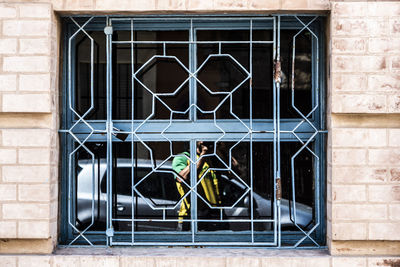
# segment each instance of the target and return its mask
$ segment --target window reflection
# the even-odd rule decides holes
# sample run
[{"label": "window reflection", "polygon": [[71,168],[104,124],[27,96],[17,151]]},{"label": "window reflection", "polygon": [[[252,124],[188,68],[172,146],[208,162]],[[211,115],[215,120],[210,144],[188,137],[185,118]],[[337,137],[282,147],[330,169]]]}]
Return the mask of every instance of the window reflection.
[{"label": "window reflection", "polygon": [[[114,226],[117,231],[131,231],[132,223],[132,211],[135,221],[135,231],[189,231],[191,226],[190,220],[193,214],[192,198],[189,191],[195,185],[191,181],[190,172],[191,171],[189,142],[173,142],[171,154],[169,142],[135,142],[133,160],[131,159],[131,143],[113,143],[114,156],[112,188]],[[250,222],[224,222],[228,220],[251,219],[251,213],[256,223],[256,231],[271,230],[272,224],[256,221],[273,218],[274,211],[273,160],[273,147],[271,142],[253,142],[253,180],[250,176],[250,144],[246,142],[221,142],[197,141],[197,157],[196,216],[198,220],[198,230],[203,231],[229,230],[236,231],[244,231],[252,229]],[[84,149],[78,149],[76,162],[77,206],[76,215],[78,228],[83,229],[92,223],[92,196],[94,197],[93,224],[90,229],[105,229],[107,192],[106,177],[106,143],[88,143],[87,147],[94,155],[94,166],[90,154]],[[310,152],[303,150],[296,158],[294,162],[295,193],[298,225],[306,229],[313,225],[314,187],[313,157]],[[283,228],[294,229],[293,196],[291,174],[291,158],[301,146],[293,142],[282,142],[281,146],[282,156],[282,167],[281,171],[282,183],[281,218]],[[253,202],[249,189],[252,184],[253,190]],[[162,222],[163,219],[172,219],[172,221]],[[167,208],[164,215],[161,208]],[[137,190],[132,190],[132,184]],[[95,189],[92,193],[93,182]],[[132,176],[132,162],[134,171]]]}]

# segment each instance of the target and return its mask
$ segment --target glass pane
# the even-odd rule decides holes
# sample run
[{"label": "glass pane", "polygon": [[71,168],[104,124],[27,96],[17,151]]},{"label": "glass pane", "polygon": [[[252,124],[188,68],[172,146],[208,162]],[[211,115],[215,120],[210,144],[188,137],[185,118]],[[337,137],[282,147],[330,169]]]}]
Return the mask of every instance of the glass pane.
[{"label": "glass pane", "polygon": [[[250,172],[250,142],[219,142],[216,144],[213,142],[197,141],[197,151],[198,155],[204,155],[199,159],[197,175],[199,180],[196,188],[198,193],[197,204],[197,215],[200,220],[198,224],[198,230],[203,231],[232,230],[230,231],[247,231],[251,230],[251,219],[253,219],[255,231],[266,231],[272,229],[272,224],[268,222],[261,222],[261,220],[272,219],[273,213],[273,169],[273,164],[272,145],[268,142],[257,142],[253,143],[253,179],[251,179]],[[251,199],[251,186],[253,186],[253,202]],[[250,216],[253,212],[253,218]]]},{"label": "glass pane", "polygon": [[[302,150],[294,159],[294,167],[291,163],[291,159],[296,152],[301,148],[301,144],[297,142],[283,142],[281,145],[281,166],[282,188],[281,215],[282,227],[287,230],[298,230],[294,225],[294,216],[293,187],[295,191],[296,217],[298,226],[304,229],[309,229],[313,226],[314,220],[314,214],[315,196],[314,192],[315,188],[315,176],[314,169],[315,159],[311,153],[306,149]],[[294,185],[292,182],[292,169],[294,172]],[[309,148],[313,150],[314,145],[310,143]]]},{"label": "glass pane", "polygon": [[[106,224],[106,186],[105,182],[106,178],[106,143],[100,142],[102,143],[84,143],[88,150],[82,147],[75,153],[75,167],[74,165],[76,181],[76,226],[78,229],[83,230],[90,226],[89,230],[105,230]],[[90,152],[93,153],[93,161]]]},{"label": "glass pane", "polygon": [[[81,116],[89,110],[93,100],[93,107],[84,119],[91,120],[106,120],[106,47],[105,36],[103,32],[89,32],[88,33],[93,39],[93,84],[91,82],[91,41],[86,35],[80,32],[74,39],[76,52],[75,69],[75,91],[74,89],[75,97],[74,99],[75,103],[74,108]],[[91,95],[91,86],[93,85],[93,95]]]},{"label": "glass pane", "polygon": [[[178,223],[178,215],[181,205],[177,203],[181,200],[180,189],[188,191],[188,186],[184,184],[177,184],[179,175],[174,171],[173,164],[173,153],[177,155],[183,151],[188,151],[189,146],[187,142],[173,142],[171,152],[169,142],[147,142],[144,144],[140,142],[135,142],[133,149],[134,152],[133,159],[134,174],[132,175],[131,143],[113,143],[114,162],[113,166],[113,196],[115,200],[113,210],[117,219],[114,224],[116,231],[132,231],[132,221],[118,221],[118,219],[132,219],[132,207],[134,212],[135,227],[135,231],[175,231]],[[163,216],[163,208],[165,208],[165,216]],[[164,219],[171,220],[166,222]]]},{"label": "glass pane", "polygon": [[[253,86],[252,101],[253,99],[253,118],[272,118],[272,56],[273,48],[272,44],[253,44],[252,49],[252,58],[250,58],[250,44],[221,44],[221,55],[219,55],[219,46],[217,42],[216,44],[197,44],[197,65],[199,69],[197,76],[200,82],[197,82],[197,104],[202,110],[210,112],[216,110],[216,116],[220,119],[233,119],[235,115],[242,119],[248,119],[250,116],[250,84],[252,81]],[[249,35],[250,31],[240,30],[203,30],[197,32],[197,41],[249,41]],[[267,39],[272,41],[272,31],[264,30],[254,30],[253,34],[257,39],[262,40]],[[203,119],[212,119],[213,115],[209,113],[203,113],[199,112],[198,118]],[[251,59],[252,63],[253,73],[252,80],[248,76],[246,72],[250,72],[250,61]],[[232,92],[231,96],[227,97],[228,93]],[[225,94],[217,94],[221,92],[225,92]]]},{"label": "glass pane", "polygon": [[281,30],[281,62],[282,72],[281,95],[281,118],[297,118],[301,117],[292,106],[292,93],[294,93],[294,105],[298,108],[300,112],[306,115],[312,110],[312,43],[311,34],[305,30],[297,36],[295,45],[294,72],[294,91],[292,90],[292,65],[293,56],[292,52],[293,44],[293,37],[299,30]]},{"label": "glass pane", "polygon": [[[187,80],[189,76],[187,71],[189,64],[189,52],[187,44],[165,44],[165,58],[163,44],[147,43],[135,44],[133,48],[133,58],[132,55],[132,48],[130,44],[115,44],[113,53],[115,60],[113,67],[113,118],[120,120],[132,119],[132,82],[133,76],[132,69],[132,58],[136,79],[134,79],[134,119],[142,120],[151,117],[151,119],[169,119],[171,111],[176,111],[173,117],[176,119],[187,119],[189,114],[182,114],[189,106],[189,89]],[[133,37],[135,41],[183,41],[188,40],[188,31],[133,31]],[[113,41],[124,40],[130,40],[129,32],[125,31],[117,31],[113,36]],[[154,113],[152,116],[152,110],[154,104]]]}]

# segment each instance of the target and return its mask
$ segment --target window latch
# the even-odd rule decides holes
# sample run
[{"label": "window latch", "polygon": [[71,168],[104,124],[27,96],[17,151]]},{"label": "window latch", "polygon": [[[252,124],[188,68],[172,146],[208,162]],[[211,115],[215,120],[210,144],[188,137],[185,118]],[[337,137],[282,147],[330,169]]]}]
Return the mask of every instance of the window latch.
[{"label": "window latch", "polygon": [[281,81],[281,61],[279,60],[274,60],[274,82],[276,83],[280,83]]}]

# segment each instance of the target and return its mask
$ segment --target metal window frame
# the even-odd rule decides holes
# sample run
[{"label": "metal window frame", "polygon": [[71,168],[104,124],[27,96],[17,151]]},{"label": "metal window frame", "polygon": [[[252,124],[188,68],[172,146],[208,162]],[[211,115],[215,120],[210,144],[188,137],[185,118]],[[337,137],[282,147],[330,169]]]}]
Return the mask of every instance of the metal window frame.
[{"label": "metal window frame", "polygon": [[[316,21],[310,26],[301,23],[303,15],[281,15],[269,16],[279,20],[280,29],[300,29],[307,30],[308,26],[320,38],[312,44],[318,44],[319,50],[313,45],[313,66],[319,61],[318,71],[313,70],[313,87],[319,86],[319,95],[313,95],[313,104],[317,103],[319,106],[308,120],[319,128],[312,134],[312,126],[307,125],[307,119],[297,130],[301,133],[296,137],[289,129],[293,129],[299,124],[299,119],[279,119],[279,107],[275,126],[280,134],[276,135],[277,141],[273,144],[278,144],[282,141],[304,141],[313,139],[315,143],[314,151],[323,158],[315,167],[319,176],[320,185],[316,187],[316,193],[321,196],[315,208],[320,210],[320,225],[317,230],[312,233],[313,238],[318,244],[314,244],[303,233],[295,232],[281,233],[279,230],[277,239],[273,247],[307,247],[317,245],[316,247],[323,247],[325,243],[325,169],[325,163],[324,159],[325,145],[324,129],[325,121],[325,80],[324,59],[323,17],[316,15],[306,15],[306,17],[316,17]],[[64,177],[68,176],[68,167],[71,162],[66,155],[73,149],[72,139],[66,133],[71,133],[70,128],[73,122],[72,113],[68,108],[71,104],[69,100],[71,96],[68,92],[68,79],[75,80],[69,68],[73,68],[73,62],[63,60],[63,95],[68,96],[62,99],[63,106],[62,111],[62,129],[70,130],[61,130],[61,141],[63,150],[62,171],[63,176],[61,190],[61,228],[60,243],[67,244],[74,236],[68,224],[68,214],[71,207],[67,205],[69,196],[65,194],[70,186]],[[137,20],[145,20],[164,19],[168,21],[189,20],[191,19],[213,21],[216,28],[233,26],[225,23],[229,18],[222,16],[214,15],[212,16],[193,16],[189,17],[171,16],[137,16]],[[261,141],[272,141],[274,137],[273,133],[264,130],[266,126],[274,125],[274,120],[265,120],[254,125],[252,138]],[[64,22],[63,29],[65,34],[63,54],[64,59],[68,59],[68,40],[72,33],[71,23]],[[113,125],[122,131],[129,132],[142,122],[127,121],[117,121]],[[143,28],[160,30],[164,28],[171,28],[178,29],[179,23],[155,23],[151,24],[144,24]],[[105,28],[104,21],[109,17],[94,17],[94,23],[90,23],[91,29],[101,31]],[[107,233],[96,233],[90,236],[93,244],[104,243],[109,246],[111,242],[102,243]],[[234,15],[229,17],[237,21],[241,19],[247,21],[251,19],[266,18],[265,16]],[[105,131],[101,126],[106,122],[87,121],[93,131]],[[158,121],[153,123],[155,127],[147,130],[160,133],[160,129],[164,129],[167,122]],[[197,245],[200,243],[185,243],[177,242],[164,245]],[[253,245],[233,242],[224,244],[226,246],[234,246]],[[79,134],[86,130],[77,125],[74,130],[80,138]],[[77,22],[87,21],[88,17],[84,16],[74,17]],[[116,21],[127,19],[123,17],[112,17]],[[97,141],[101,139],[96,139],[96,135],[92,135],[90,141]],[[111,130],[109,126],[106,131],[111,139]],[[132,28],[127,24],[122,24],[122,27]],[[252,243],[256,246],[263,246],[263,244]],[[279,95],[279,82],[276,91]],[[114,245],[123,244],[114,241]],[[211,122],[203,121],[204,125]],[[211,246],[220,244],[209,243]],[[110,116],[107,121],[113,121]],[[103,20],[103,22],[96,22],[96,20]],[[113,100],[109,99],[110,105]],[[299,243],[295,241],[303,240]]]}]

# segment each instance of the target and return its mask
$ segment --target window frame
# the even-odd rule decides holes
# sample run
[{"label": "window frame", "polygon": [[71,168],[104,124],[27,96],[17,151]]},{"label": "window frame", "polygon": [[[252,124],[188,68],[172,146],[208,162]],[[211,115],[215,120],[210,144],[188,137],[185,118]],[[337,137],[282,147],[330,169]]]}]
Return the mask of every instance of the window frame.
[{"label": "window frame", "polygon": [[[324,17],[319,15],[314,15],[319,17],[310,27],[318,36],[319,53],[317,54],[315,44],[312,48],[312,66],[315,66],[316,58],[319,58],[318,80],[313,79],[313,88],[318,82],[319,91],[318,100],[312,90],[313,105],[318,102],[319,107],[312,115],[310,121],[321,131],[315,137],[315,145],[314,149],[315,153],[321,157],[320,162],[315,167],[320,178],[320,185],[318,189],[320,197],[319,202],[316,206],[320,211],[320,222],[321,226],[313,233],[313,238],[324,247],[326,231],[325,192],[326,185],[325,176],[326,178],[325,145],[326,139],[324,134],[326,109],[325,76],[325,62],[324,58],[325,54],[324,31]],[[65,194],[69,189],[66,177],[68,177],[68,152],[73,151],[73,142],[71,138],[67,136],[66,131],[61,130],[62,164],[61,171],[62,175],[61,186],[61,192],[60,240],[60,244],[67,244],[74,237],[73,232],[68,225],[68,194]],[[63,59],[62,66],[63,70],[62,74],[63,78],[62,80],[63,96],[68,96],[68,50],[68,37],[72,36],[73,26],[72,22],[66,16],[63,23],[63,47],[62,51]],[[274,119],[259,119],[255,125],[254,131],[259,129],[260,133],[254,133],[256,141],[273,141],[273,134],[263,132],[266,126],[271,126]],[[72,112],[68,110],[69,105],[68,97],[61,97],[60,103],[62,103],[61,114],[62,129],[69,129],[74,121]],[[280,30],[292,29],[299,30],[298,24],[296,18],[291,15],[281,15]],[[150,26],[144,25],[141,29],[149,29],[158,30],[175,28],[175,30],[188,28],[181,28],[180,23],[155,23]],[[294,128],[298,123],[300,119],[279,119],[281,131],[287,131]],[[295,232],[286,232],[282,238],[282,243],[287,242],[291,244],[305,235]],[[96,31],[104,31],[104,17],[95,17],[95,21],[89,25],[89,29]],[[304,123],[302,127],[298,130],[306,133],[298,135],[304,142],[313,135],[311,132],[312,128]],[[114,126],[123,131],[130,131],[131,124],[131,120],[123,121],[113,120],[116,122]],[[280,141],[296,142],[297,138],[290,133],[285,132],[280,134]],[[150,18],[183,18],[187,19],[191,16],[169,16],[165,15],[161,16],[156,15],[154,16],[134,16],[139,18],[143,17]],[[105,233],[95,232],[92,237],[95,243],[101,243],[104,239]],[[166,121],[154,121],[155,128],[149,130],[156,133],[165,126]],[[100,125],[105,125],[105,121],[96,121],[86,120],[96,129],[105,129]],[[229,15],[228,18],[238,18],[263,17],[256,15]],[[223,23],[212,25],[218,29],[231,27],[231,25]],[[88,16],[73,16],[78,22],[87,20]],[[216,15],[199,17],[203,18],[227,18],[224,16]],[[120,29],[124,27],[130,29],[130,25],[123,25],[121,26],[113,24],[113,27]],[[75,129],[79,134],[85,130],[78,125]],[[307,239],[302,245],[311,246],[314,244]],[[198,123],[210,124],[213,121],[204,120]],[[104,140],[104,138],[96,139],[96,137],[90,141],[97,141]],[[156,141],[160,140],[158,136],[156,139],[147,139]],[[141,121],[133,121],[137,125]],[[73,72],[71,80],[75,79]],[[311,71],[315,75],[315,68]],[[314,16],[306,14],[309,18]],[[179,140],[188,140],[186,139],[176,139]],[[229,125],[227,120],[226,124]]]}]

